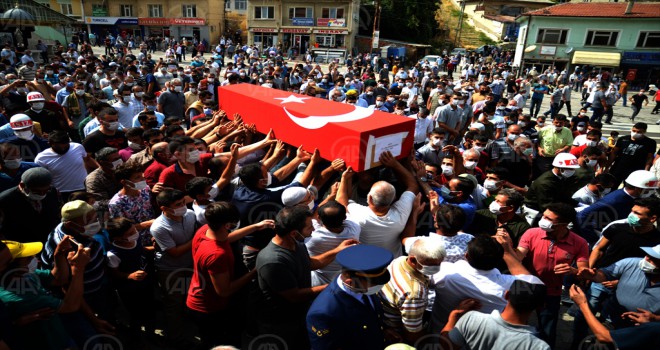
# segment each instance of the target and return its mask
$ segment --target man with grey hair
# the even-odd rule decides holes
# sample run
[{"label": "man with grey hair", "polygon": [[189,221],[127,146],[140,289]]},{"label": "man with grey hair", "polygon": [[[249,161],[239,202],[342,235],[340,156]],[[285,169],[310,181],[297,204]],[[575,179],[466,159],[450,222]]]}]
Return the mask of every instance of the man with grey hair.
[{"label": "man with grey hair", "polygon": [[344,205],[352,218],[360,225],[361,229],[360,239],[361,243],[378,246],[388,250],[396,257],[402,256],[401,237],[412,210],[415,202],[419,202],[421,198],[418,194],[418,185],[412,174],[395,159],[390,152],[385,152],[379,157],[380,163],[393,170],[399,182],[403,183],[406,189],[401,195],[398,201],[394,201],[396,194],[394,186],[386,181],[379,181],[373,184],[367,196],[368,207],[349,200],[352,189],[352,179],[353,171],[351,166],[343,173],[337,194],[336,201]]},{"label": "man with grey hair", "polygon": [[168,89],[161,94],[158,99],[157,111],[164,114],[167,117],[175,117],[183,119],[184,115],[185,97],[183,91],[183,84],[180,78],[171,79]]},{"label": "man with grey hair", "polygon": [[97,202],[98,211],[104,212],[108,210],[108,202],[122,187],[120,183],[114,179],[114,171],[117,167],[123,164],[117,149],[110,147],[104,147],[95,153],[95,158],[99,165],[99,167],[87,175],[85,182],[86,191],[94,196]]},{"label": "man with grey hair", "polygon": [[392,261],[388,268],[391,278],[381,291],[379,295],[383,304],[384,320],[387,327],[399,334],[406,343],[413,344],[426,334],[423,325],[423,318],[428,302],[428,296],[430,277],[440,271],[440,266],[446,255],[444,241],[430,237],[419,237],[413,244],[408,256],[402,256]]}]

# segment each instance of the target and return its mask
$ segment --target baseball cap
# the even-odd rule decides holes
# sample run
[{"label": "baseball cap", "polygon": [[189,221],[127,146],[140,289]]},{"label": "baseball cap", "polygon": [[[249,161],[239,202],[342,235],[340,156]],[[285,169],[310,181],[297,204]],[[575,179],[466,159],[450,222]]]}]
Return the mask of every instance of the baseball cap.
[{"label": "baseball cap", "polygon": [[76,200],[74,201],[68,202],[62,207],[61,211],[62,221],[69,221],[83,216],[88,214],[89,212],[94,210],[94,208],[86,202],[81,200]]},{"label": "baseball cap", "polygon": [[660,244],[653,247],[641,247],[642,250],[649,256],[656,259],[660,259]]},{"label": "baseball cap", "polygon": [[10,252],[12,259],[35,256],[40,253],[43,248],[43,243],[39,242],[32,242],[24,243],[13,241],[4,240],[1,242],[6,245]]}]

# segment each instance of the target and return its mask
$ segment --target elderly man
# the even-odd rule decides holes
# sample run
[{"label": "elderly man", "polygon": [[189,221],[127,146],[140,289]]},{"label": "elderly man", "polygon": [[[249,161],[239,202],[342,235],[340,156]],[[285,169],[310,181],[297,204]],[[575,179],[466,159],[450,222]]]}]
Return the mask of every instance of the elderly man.
[{"label": "elderly man", "polygon": [[51,186],[53,181],[51,173],[44,168],[36,167],[23,172],[19,185],[0,193],[0,209],[3,215],[2,225],[0,229],[0,233],[4,238],[21,242],[45,241],[52,228],[57,225],[60,220],[59,210],[60,206],[59,197],[55,188]]},{"label": "elderly man", "polygon": [[99,165],[99,167],[87,175],[85,182],[85,186],[88,193],[94,195],[99,211],[107,211],[108,202],[122,187],[120,183],[114,179],[114,172],[119,166],[123,164],[117,149],[110,147],[105,147],[96,152],[95,158]]},{"label": "elderly man", "polygon": [[168,90],[163,92],[158,98],[157,111],[164,114],[167,117],[176,117],[184,120],[184,115],[185,97],[183,91],[182,92],[183,86],[181,79],[176,78],[171,80],[169,85],[170,85]]},{"label": "elderly man", "polygon": [[385,325],[399,335],[406,343],[413,344],[426,334],[423,325],[423,318],[428,300],[429,278],[440,271],[440,266],[446,254],[443,241],[428,237],[421,237],[414,242],[407,256],[398,257],[387,267],[392,278],[381,291],[379,295],[383,304]]},{"label": "elderly man", "polygon": [[409,217],[418,192],[418,187],[415,179],[409,171],[394,158],[390,152],[384,152],[379,158],[381,163],[394,171],[399,181],[403,183],[406,189],[401,195],[398,201],[394,202],[396,194],[394,186],[386,181],[380,181],[373,184],[367,196],[368,207],[349,200],[352,189],[352,168],[348,168],[342,175],[336,201],[346,206],[351,216],[357,220],[361,227],[360,243],[375,245],[389,250],[396,257],[402,256],[401,237]]}]

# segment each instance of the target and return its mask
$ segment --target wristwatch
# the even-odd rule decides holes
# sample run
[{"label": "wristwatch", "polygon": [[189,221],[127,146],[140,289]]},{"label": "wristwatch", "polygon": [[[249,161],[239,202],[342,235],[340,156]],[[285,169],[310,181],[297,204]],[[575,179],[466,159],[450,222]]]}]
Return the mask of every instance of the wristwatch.
[{"label": "wristwatch", "polygon": [[429,180],[425,177],[421,177],[418,179],[422,182],[426,182]]}]

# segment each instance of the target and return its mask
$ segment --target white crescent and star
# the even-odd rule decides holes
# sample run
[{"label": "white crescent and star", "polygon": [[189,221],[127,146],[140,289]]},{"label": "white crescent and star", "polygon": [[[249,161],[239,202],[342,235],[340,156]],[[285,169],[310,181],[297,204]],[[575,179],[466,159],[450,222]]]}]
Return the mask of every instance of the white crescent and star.
[{"label": "white crescent and star", "polygon": [[[371,109],[355,106],[353,111],[339,115],[317,116],[312,116],[312,115],[302,118],[295,116],[288,111],[286,107],[282,107],[287,115],[293,122],[302,127],[308,129],[318,129],[323,127],[329,123],[338,123],[355,121],[366,118],[372,115],[374,111]],[[274,98],[281,101],[280,104],[293,103],[305,104],[304,100],[312,99],[309,97],[298,97],[294,95],[291,95],[285,98]]]}]

